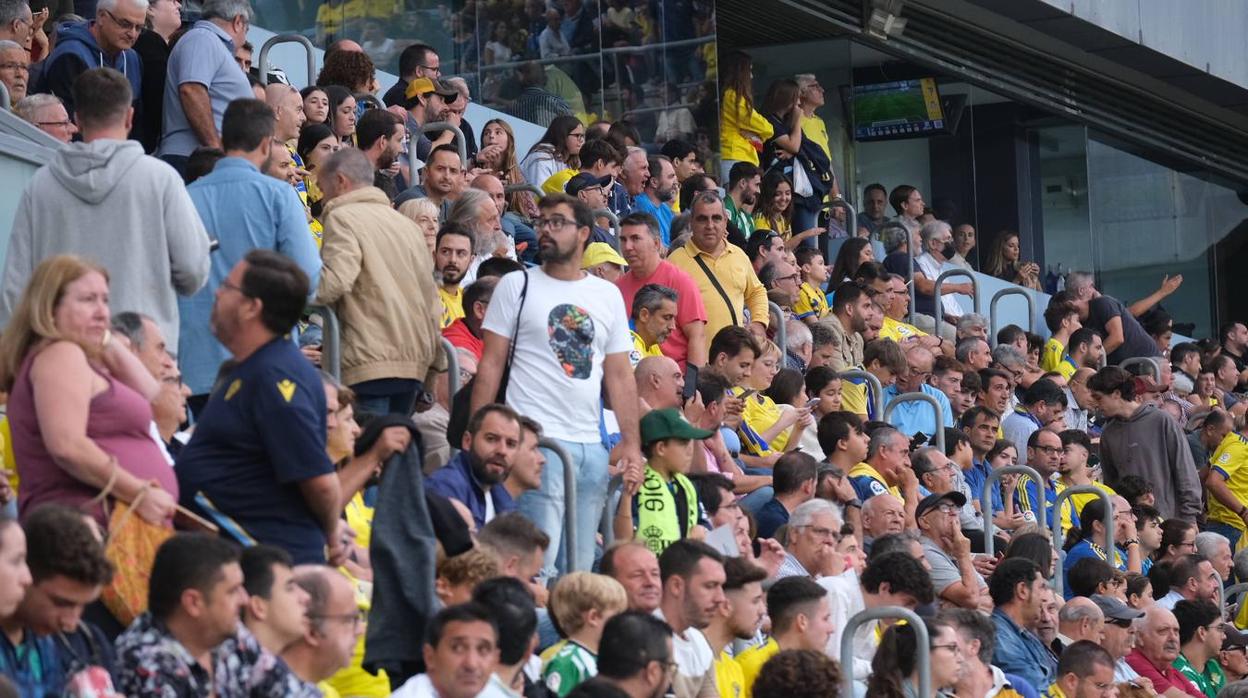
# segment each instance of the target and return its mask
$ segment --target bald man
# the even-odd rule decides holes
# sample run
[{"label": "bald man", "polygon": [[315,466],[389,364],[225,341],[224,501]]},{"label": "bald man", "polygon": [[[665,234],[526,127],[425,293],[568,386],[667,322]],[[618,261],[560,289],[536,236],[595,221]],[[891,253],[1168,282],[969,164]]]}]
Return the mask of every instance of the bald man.
[{"label": "bald man", "polygon": [[638,396],[649,409],[681,408],[683,404],[684,377],[675,361],[665,356],[647,356],[640,361],[634,371],[637,387]]},{"label": "bald man", "polygon": [[[943,392],[927,383],[931,376],[934,360],[932,352],[921,346],[912,346],[906,353],[908,370],[904,375],[898,376],[895,385],[887,387],[884,392],[884,403],[890,403],[903,393],[923,393],[935,399],[940,406],[940,427],[954,427],[952,406]],[[931,437],[938,427],[933,409],[928,403],[915,401],[897,404],[888,420],[900,431],[908,437],[912,437],[919,432]]]},{"label": "bald man", "polygon": [[298,90],[291,86],[279,83],[271,83],[265,89],[265,100],[275,114],[276,124],[274,138],[283,143],[290,143],[298,138],[300,131],[306,120],[306,116],[303,108],[303,101]]},{"label": "bald man", "polygon": [[1062,650],[1080,640],[1086,640],[1099,644],[1104,640],[1104,615],[1099,606],[1087,597],[1076,597],[1065,603],[1058,614],[1058,634],[1054,644],[1054,652],[1060,656]]},{"label": "bald man", "polygon": [[1125,658],[1130,667],[1142,676],[1150,680],[1157,695],[1167,698],[1184,698],[1201,695],[1200,691],[1174,667],[1173,663],[1180,653],[1179,624],[1173,612],[1156,605],[1148,607],[1140,624],[1136,646]]},{"label": "bald man", "polygon": [[491,174],[482,174],[475,177],[470,184],[470,188],[483,191],[489,194],[497,209],[502,212],[501,223],[503,232],[513,239],[518,256],[526,250],[536,251],[536,232],[516,215],[508,211],[509,206],[504,185],[497,177]]},{"label": "bald man", "polygon": [[869,552],[873,540],[885,535],[901,533],[904,529],[905,521],[905,511],[903,502],[893,494],[883,493],[870,498],[863,503],[861,513],[861,519],[864,536],[864,545]]},{"label": "bald man", "polygon": [[301,565],[294,569],[294,581],[308,594],[307,613],[309,622],[303,636],[282,652],[282,658],[301,681],[314,686],[350,664],[353,651],[364,630],[363,615],[357,604],[352,583],[338,570],[322,565]]}]

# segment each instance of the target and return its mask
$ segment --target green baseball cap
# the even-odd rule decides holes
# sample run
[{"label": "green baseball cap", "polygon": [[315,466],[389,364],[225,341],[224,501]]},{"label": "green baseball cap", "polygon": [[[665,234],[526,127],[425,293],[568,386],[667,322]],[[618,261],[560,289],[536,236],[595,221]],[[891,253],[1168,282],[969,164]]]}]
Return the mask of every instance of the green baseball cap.
[{"label": "green baseball cap", "polygon": [[690,424],[676,408],[667,408],[649,411],[640,421],[640,433],[643,446],[654,442],[669,439],[676,439],[697,440],[709,438],[713,435],[712,431],[699,429]]}]

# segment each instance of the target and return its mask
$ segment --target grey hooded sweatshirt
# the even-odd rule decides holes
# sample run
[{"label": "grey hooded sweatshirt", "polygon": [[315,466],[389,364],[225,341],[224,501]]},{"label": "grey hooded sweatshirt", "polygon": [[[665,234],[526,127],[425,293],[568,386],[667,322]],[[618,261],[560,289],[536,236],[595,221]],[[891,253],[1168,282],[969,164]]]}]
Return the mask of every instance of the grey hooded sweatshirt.
[{"label": "grey hooded sweatshirt", "polygon": [[1105,482],[1113,486],[1125,475],[1137,475],[1152,485],[1157,507],[1164,518],[1177,517],[1194,523],[1202,510],[1201,487],[1190,448],[1182,430],[1170,415],[1149,403],[1138,408],[1129,418],[1113,420],[1103,430],[1100,449]]},{"label": "grey hooded sweatshirt", "polygon": [[51,162],[38,170],[24,189],[13,221],[0,288],[0,321],[7,323],[38,263],[57,254],[76,254],[102,265],[110,272],[111,312],[134,311],[153,317],[173,352],[178,345],[179,320],[176,294],[192,295],[206,282],[210,268],[209,237],[178,173],[158,158],[147,156],[138,142],[101,139],[88,143],[70,143],[57,150]]}]

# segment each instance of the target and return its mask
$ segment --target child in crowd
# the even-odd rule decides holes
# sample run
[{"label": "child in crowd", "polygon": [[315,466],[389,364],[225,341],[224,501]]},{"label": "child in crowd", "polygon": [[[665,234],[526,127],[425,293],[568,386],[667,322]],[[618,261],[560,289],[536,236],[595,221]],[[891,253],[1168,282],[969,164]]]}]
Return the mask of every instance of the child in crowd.
[{"label": "child in crowd", "polygon": [[436,569],[435,594],[443,606],[451,606],[468,602],[472,596],[472,591],[478,584],[487,579],[499,576],[501,571],[495,557],[478,546],[456,556],[442,559],[438,562]]},{"label": "child in crowd", "polygon": [[793,310],[797,317],[807,324],[813,324],[830,312],[827,299],[822,289],[830,275],[822,252],[814,247],[799,247],[794,254],[801,275],[802,283],[799,290],[799,295],[793,305]]},{"label": "child in crowd", "polygon": [[809,407],[803,406],[791,411],[782,411],[773,399],[764,394],[770,388],[779,370],[782,354],[778,346],[772,342],[768,341],[763,344],[763,352],[754,363],[748,381],[748,389],[738,388],[735,392],[743,401],[743,423],[740,429],[744,449],[761,458],[765,458],[772,454],[781,454],[796,447],[804,430],[815,428]]},{"label": "child in crowd", "polygon": [[559,579],[552,592],[550,601],[551,611],[567,639],[543,665],[542,674],[546,686],[560,697],[565,696],[581,683],[597,675],[597,654],[606,622],[627,608],[626,591],[620,583],[608,576],[586,572],[573,572]]},{"label": "child in crowd", "polygon": [[1041,370],[1058,372],[1068,381],[1078,368],[1067,352],[1067,346],[1073,333],[1081,328],[1077,309],[1063,292],[1054,297],[1044,312],[1045,321],[1051,334],[1050,338],[1045,342],[1040,365]]}]

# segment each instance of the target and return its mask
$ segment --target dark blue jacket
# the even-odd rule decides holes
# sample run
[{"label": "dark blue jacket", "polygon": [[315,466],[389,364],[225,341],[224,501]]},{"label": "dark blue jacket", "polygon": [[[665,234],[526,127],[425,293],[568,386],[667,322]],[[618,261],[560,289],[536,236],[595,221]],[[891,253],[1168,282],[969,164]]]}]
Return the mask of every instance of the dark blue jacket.
[{"label": "dark blue jacket", "polygon": [[125,75],[130,84],[135,102],[140,99],[142,67],[138,54],[132,49],[126,49],[111,59],[105,55],[89,30],[90,22],[62,24],[58,30],[58,38],[54,49],[45,63],[40,83],[35,91],[52,93],[63,101],[71,116],[74,112],[72,88],[77,76],[89,69],[103,67],[112,68]]},{"label": "dark blue jacket", "polygon": [[[429,491],[459,501],[468,507],[475,521],[478,530],[485,525],[485,498],[487,494],[472,472],[466,452],[460,451],[443,467],[436,470],[426,478],[426,486]],[[492,497],[495,514],[501,514],[516,509],[516,503],[501,483],[490,488],[488,495]]]}]

